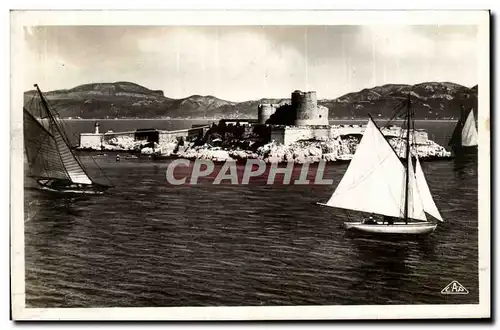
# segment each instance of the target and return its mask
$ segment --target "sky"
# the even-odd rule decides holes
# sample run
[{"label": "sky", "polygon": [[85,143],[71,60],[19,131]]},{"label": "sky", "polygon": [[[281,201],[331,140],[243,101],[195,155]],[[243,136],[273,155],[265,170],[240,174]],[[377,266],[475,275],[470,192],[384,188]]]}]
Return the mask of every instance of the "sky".
[{"label": "sky", "polygon": [[339,97],[347,93],[388,83],[409,84],[431,81],[448,81],[471,87],[477,84],[477,30],[475,26],[404,25],[330,26],[196,26],[174,27],[152,26],[42,26],[25,28],[24,77],[25,90],[30,90],[35,82],[45,91],[70,88],[87,83],[130,81],[155,90],[163,90],[166,97],[181,98],[194,94],[214,96],[231,101],[240,101],[264,98],[286,98],[294,90],[315,90],[319,99]]}]

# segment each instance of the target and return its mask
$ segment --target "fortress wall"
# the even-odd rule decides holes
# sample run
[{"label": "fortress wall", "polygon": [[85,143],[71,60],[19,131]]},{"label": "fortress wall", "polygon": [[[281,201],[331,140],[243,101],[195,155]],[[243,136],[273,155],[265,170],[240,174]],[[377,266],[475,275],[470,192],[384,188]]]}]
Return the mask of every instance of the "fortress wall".
[{"label": "fortress wall", "polygon": [[[109,144],[109,141],[114,138],[127,137],[137,141],[137,131],[128,131],[126,132],[122,132],[92,133],[80,133],[80,148],[91,149],[100,149],[101,144]],[[185,139],[195,138],[200,135],[204,135],[208,129],[208,126],[202,126],[198,127],[174,131],[158,131],[158,143],[166,142],[170,142],[174,140],[177,140],[182,137]]]},{"label": "fortress wall", "polygon": [[272,126],[271,131],[271,141],[272,141],[286,145],[292,144],[300,140],[306,140],[315,139],[319,140],[326,139],[330,139],[338,137],[338,132],[332,127],[327,125],[325,126],[318,126]]},{"label": "fortress wall", "polygon": [[105,133],[103,135],[103,142],[108,142],[112,139],[116,137],[129,137],[133,139],[135,139],[135,132],[132,132],[131,131],[127,132]]},{"label": "fortress wall", "polygon": [[318,123],[318,125],[329,125],[328,116],[329,118],[329,109],[326,107],[319,105],[317,107],[317,111],[318,119],[317,117]]},{"label": "fortress wall", "polygon": [[[366,129],[366,125],[360,126],[362,125],[346,125],[342,126],[334,126],[334,128],[338,133],[340,135],[362,135]],[[406,130],[399,127],[391,127],[389,128],[381,128],[383,135],[389,137],[406,137]],[[413,135],[417,144],[425,144],[429,141],[428,138],[428,133],[425,131],[417,131],[412,132],[409,134]]]},{"label": "fortress wall", "polygon": [[429,141],[428,134],[427,132],[423,131],[416,131],[412,134],[414,134],[416,143],[419,144],[425,144]]},{"label": "fortress wall", "polygon": [[258,108],[258,123],[263,124],[265,124],[268,119],[275,113],[276,109],[275,107],[274,107],[270,104],[260,104]]},{"label": "fortress wall", "polygon": [[[271,128],[271,140],[285,145],[289,145],[301,140],[307,140],[314,139],[319,140],[336,138],[340,136],[355,135],[362,135],[366,127],[357,125],[352,125],[355,127],[347,126],[313,125],[311,126],[273,126]],[[382,132],[386,137],[399,137],[405,134],[405,130],[403,130],[399,127],[394,127],[396,128],[383,129]],[[427,144],[429,140],[427,132],[423,131],[414,131],[416,143],[419,144]]]},{"label": "fortress wall", "polygon": [[205,133],[208,128],[208,126],[201,126],[203,127],[199,127],[188,129],[172,131],[159,131],[159,144],[162,144],[164,142],[169,142],[175,140],[173,139],[179,140],[181,137],[185,139],[184,140],[197,137],[201,134],[201,135],[205,134]]},{"label": "fortress wall", "polygon": [[159,144],[167,143],[175,140],[179,140],[182,137],[185,141],[189,135],[189,134],[188,130],[182,130],[184,131],[176,132],[160,131],[159,134]]},{"label": "fortress wall", "polygon": [[104,135],[99,133],[95,134],[96,133],[81,133],[80,136],[79,147],[82,148],[86,148],[84,149],[91,148],[100,147],[103,141],[103,137]]},{"label": "fortress wall", "polygon": [[270,141],[273,141],[280,144],[284,144],[285,134],[285,127],[281,126],[274,126],[274,124],[271,128]]},{"label": "fortress wall", "polygon": [[330,127],[326,126],[322,126],[310,127],[304,126],[306,127],[286,127],[284,135],[284,144],[287,145],[293,144],[295,142],[300,140],[304,140],[317,139],[315,140],[329,139],[337,137],[337,132]]}]

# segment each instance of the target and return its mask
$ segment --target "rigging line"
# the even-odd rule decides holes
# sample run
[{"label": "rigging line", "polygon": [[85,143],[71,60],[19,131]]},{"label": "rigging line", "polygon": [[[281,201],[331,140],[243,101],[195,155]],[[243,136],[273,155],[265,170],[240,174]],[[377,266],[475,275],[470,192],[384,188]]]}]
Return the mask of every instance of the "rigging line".
[{"label": "rigging line", "polygon": [[[67,130],[63,128],[65,127],[69,128],[69,127],[60,116],[59,112],[58,111],[54,109],[54,115],[53,113],[54,120],[58,122],[55,124],[59,124],[60,128],[63,132],[63,138],[64,136],[69,148],[71,149],[71,145],[69,141],[69,139],[67,139]],[[112,181],[107,176],[102,169],[97,163],[93,157],[91,155],[91,158],[93,162],[99,170],[99,171],[105,178],[108,182],[108,183],[112,183]],[[45,97],[45,101],[49,107],[53,108],[52,107],[46,98]],[[90,177],[90,176],[85,169],[83,169],[86,175]],[[73,131],[71,131],[73,136],[73,137],[77,137]],[[76,160],[80,163],[78,159]],[[75,154],[75,158],[77,158],[76,156]]]},{"label": "rigging line", "polygon": [[404,106],[404,102],[399,102],[391,111],[392,116],[389,119],[389,123],[393,121],[400,113],[403,106]]},{"label": "rigging line", "polygon": [[34,98],[36,94],[34,94],[29,100],[27,105],[29,109],[30,108],[31,108],[33,104],[34,100]]},{"label": "rigging line", "polygon": [[[45,103],[47,107],[46,111],[49,112],[50,110],[50,116],[53,120],[55,123],[55,125],[61,134],[64,140],[70,149],[71,149],[71,144],[67,136],[67,131],[63,128],[68,125],[66,125],[61,118],[59,112],[55,110],[55,108],[51,105],[49,101],[40,91],[40,98],[43,98],[43,102]],[[72,136],[76,137],[74,134]]]},{"label": "rigging line", "polygon": [[[66,127],[70,128],[69,127],[60,116],[60,114],[56,111],[54,111],[55,115],[54,119],[59,123],[59,126],[63,126],[62,129],[64,133],[68,132],[63,128]],[[112,182],[102,169],[97,163],[93,156],[89,157],[91,158],[93,162],[99,170],[99,171],[109,183],[113,183]],[[86,174],[90,177],[90,176],[84,168],[85,175]],[[71,146],[69,143],[67,140],[68,146],[71,150]],[[75,138],[76,136],[73,131],[72,134]],[[76,158],[77,158],[75,154],[74,156]],[[80,163],[79,159],[78,162]]]},{"label": "rigging line", "polygon": [[403,106],[405,103],[405,101],[403,101],[399,103],[391,110],[391,112],[393,115],[389,119],[382,127],[388,127],[394,120],[400,112],[401,111]]},{"label": "rigging line", "polygon": [[[49,135],[45,135],[41,141],[37,141],[35,142],[40,142],[40,145],[35,153],[35,154],[32,159],[35,160],[37,157],[43,145],[43,143],[48,136]],[[29,141],[33,141],[31,138]],[[46,168],[45,169],[46,171]]]},{"label": "rigging line", "polygon": [[90,156],[90,158],[91,158],[93,162],[105,178],[108,182],[108,183],[112,184],[112,182],[102,169],[97,163],[93,156]]},{"label": "rigging line", "polygon": [[[61,126],[66,136],[68,136],[68,131],[72,132],[71,133],[72,136],[76,139],[80,138],[75,134],[75,132],[71,130],[70,130],[70,126],[66,124],[66,122],[61,118],[59,113],[56,110],[56,117],[60,126]],[[68,142],[71,149],[71,144],[68,138]]]},{"label": "rigging line", "polygon": [[373,119],[371,115],[369,113],[368,115],[369,117],[372,122],[381,135],[383,136],[385,140],[389,145],[391,149],[394,153],[403,166],[404,166],[404,164],[401,160],[399,156],[395,150],[389,142],[389,141],[385,135],[383,134],[381,130]]}]

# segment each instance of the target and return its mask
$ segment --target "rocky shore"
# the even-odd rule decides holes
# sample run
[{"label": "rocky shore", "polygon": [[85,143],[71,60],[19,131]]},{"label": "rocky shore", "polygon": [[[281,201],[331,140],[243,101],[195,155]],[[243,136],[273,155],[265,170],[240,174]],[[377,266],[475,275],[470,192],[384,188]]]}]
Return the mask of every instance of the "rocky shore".
[{"label": "rocky shore", "polygon": [[[359,142],[358,138],[351,136],[347,137],[343,136],[327,139],[301,140],[289,145],[273,142],[262,144],[254,140],[224,141],[220,138],[210,139],[206,141],[187,141],[174,139],[160,143],[149,143],[142,141],[135,141],[132,137],[116,137],[98,146],[85,146],[80,149],[135,152],[148,155],[169,156],[190,159],[202,159],[220,162],[232,160],[260,159],[269,163],[278,163],[292,161],[296,163],[317,162],[322,160],[327,162],[348,161],[352,158]],[[433,141],[428,140],[423,143],[416,144],[416,151],[420,159],[443,159],[451,157],[451,153]],[[404,141],[398,138],[388,138],[391,144],[400,157],[404,157],[405,152]]]},{"label": "rocky shore", "polygon": [[[171,154],[181,158],[194,159],[205,159],[215,161],[240,160],[251,159],[260,159],[268,163],[294,162],[295,163],[314,163],[322,160],[327,162],[344,161],[349,161],[353,157],[358,141],[352,138],[348,139],[337,138],[337,139],[314,140],[300,141],[287,146],[273,142],[264,145],[259,147],[255,151],[251,150],[235,149],[224,149],[220,147],[214,147],[208,144],[197,146],[193,144],[188,144],[178,149],[176,153]],[[445,148],[432,141],[425,144],[418,144],[416,147],[417,156],[421,159],[442,159],[451,157],[451,153],[445,150]],[[392,138],[390,142],[400,157],[404,157],[405,153],[402,142]]]}]

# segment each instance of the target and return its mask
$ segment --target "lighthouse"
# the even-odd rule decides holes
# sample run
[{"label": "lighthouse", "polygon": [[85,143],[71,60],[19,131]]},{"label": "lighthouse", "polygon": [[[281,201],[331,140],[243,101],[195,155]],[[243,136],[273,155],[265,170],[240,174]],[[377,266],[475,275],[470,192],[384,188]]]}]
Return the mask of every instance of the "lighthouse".
[{"label": "lighthouse", "polygon": [[99,124],[97,121],[95,124],[95,130],[94,134],[99,134]]}]

